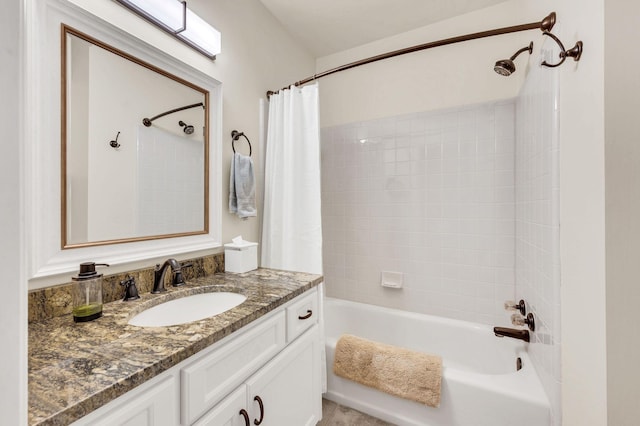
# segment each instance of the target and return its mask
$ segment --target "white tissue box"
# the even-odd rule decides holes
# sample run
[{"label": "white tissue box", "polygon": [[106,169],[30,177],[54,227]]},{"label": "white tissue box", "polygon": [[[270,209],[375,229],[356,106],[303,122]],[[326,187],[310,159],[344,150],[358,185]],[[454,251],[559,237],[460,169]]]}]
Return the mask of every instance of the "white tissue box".
[{"label": "white tissue box", "polygon": [[228,243],[224,245],[225,249],[225,272],[242,273],[257,269],[257,251],[258,243],[254,242],[242,241],[238,243]]}]

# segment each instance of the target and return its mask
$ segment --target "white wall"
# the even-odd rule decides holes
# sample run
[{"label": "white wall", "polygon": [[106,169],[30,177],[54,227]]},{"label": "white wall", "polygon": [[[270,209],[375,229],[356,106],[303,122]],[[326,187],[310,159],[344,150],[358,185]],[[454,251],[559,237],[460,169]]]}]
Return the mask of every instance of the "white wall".
[{"label": "white wall", "polygon": [[[223,208],[228,205],[228,192],[229,166],[232,153],[230,132],[235,129],[244,132],[252,142],[254,165],[259,165],[263,154],[259,149],[259,99],[266,96],[266,90],[274,90],[298,79],[300,75],[308,75],[314,71],[314,59],[295,42],[282,28],[278,22],[262,5],[258,0],[221,0],[213,2],[205,0],[193,0],[188,4],[195,12],[218,28],[222,33],[223,50],[214,64],[208,62],[206,70],[223,83],[223,189]],[[242,234],[245,239],[251,241],[260,241],[259,222],[257,218],[250,218],[245,221],[225,212],[222,218],[222,232],[223,242],[229,242],[232,237]],[[238,150],[248,154],[247,148],[241,139],[235,144]],[[258,202],[258,214],[262,213],[262,204]],[[256,193],[256,200],[261,199],[262,194]],[[260,179],[259,172],[256,179]]]},{"label": "white wall", "polygon": [[0,140],[0,192],[4,201],[0,204],[0,256],[7,266],[3,273],[0,302],[0,339],[3,349],[0,353],[0,411],[3,423],[15,425],[27,425],[27,375],[26,371],[27,357],[27,338],[26,271],[24,249],[22,198],[23,173],[20,168],[21,160],[21,70],[21,59],[20,39],[22,8],[22,2],[18,0],[3,1],[3,9],[0,19],[0,90],[3,100],[0,104],[0,125],[3,130],[3,136]]},{"label": "white wall", "polygon": [[640,365],[635,361],[640,359],[640,343],[636,329],[637,307],[640,303],[640,286],[637,281],[640,273],[640,155],[637,125],[640,108],[640,83],[636,71],[640,65],[640,59],[634,54],[626,55],[621,52],[630,42],[640,39],[640,28],[637,23],[640,16],[640,3],[623,0],[607,0],[605,4],[605,55],[603,59],[605,66],[605,123],[606,215],[607,341],[607,369],[608,419],[610,425],[628,425],[637,423],[640,416],[637,387],[640,382]]},{"label": "white wall", "polygon": [[[381,61],[328,76],[320,81],[321,97],[321,126],[325,127],[416,112],[427,111],[514,97],[518,94],[529,60],[529,55],[523,54],[516,59],[517,72],[508,78],[500,76],[493,71],[494,61],[509,57],[539,34],[533,30],[435,48]],[[522,14],[523,0],[515,0],[457,17],[322,58],[317,59],[317,73],[357,60],[394,50],[459,35],[542,20],[548,12]]]}]

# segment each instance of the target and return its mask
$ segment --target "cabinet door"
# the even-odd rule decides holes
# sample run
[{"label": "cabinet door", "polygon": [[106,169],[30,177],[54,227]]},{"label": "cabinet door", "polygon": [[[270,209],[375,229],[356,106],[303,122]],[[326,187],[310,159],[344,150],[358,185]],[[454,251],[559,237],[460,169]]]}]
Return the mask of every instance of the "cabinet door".
[{"label": "cabinet door", "polygon": [[178,422],[178,400],[176,379],[173,375],[168,375],[153,383],[148,383],[133,391],[120,397],[109,404],[81,419],[72,425],[76,426],[90,425],[95,426],[175,426]]},{"label": "cabinet door", "polygon": [[275,358],[247,381],[247,406],[251,415],[251,424],[258,424],[262,418],[261,426],[315,426],[321,417],[320,355],[318,327],[314,326],[302,336],[284,350]]},{"label": "cabinet door", "polygon": [[218,403],[226,395],[231,392],[248,377],[276,355],[285,347],[285,313],[282,311],[263,321],[246,332],[229,341],[219,348],[185,367],[181,371],[181,393],[182,405],[181,414],[182,424],[189,425]]},{"label": "cabinet door", "polygon": [[[250,426],[249,414],[245,411],[247,397],[245,384],[241,386],[220,402],[192,426]],[[242,411],[247,414],[245,418]]]}]

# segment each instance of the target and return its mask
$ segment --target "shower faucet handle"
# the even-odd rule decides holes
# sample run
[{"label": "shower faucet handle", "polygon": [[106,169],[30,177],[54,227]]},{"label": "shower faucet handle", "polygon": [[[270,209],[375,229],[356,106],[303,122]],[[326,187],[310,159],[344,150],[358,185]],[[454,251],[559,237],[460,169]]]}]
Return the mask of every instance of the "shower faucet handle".
[{"label": "shower faucet handle", "polygon": [[530,313],[525,317],[517,313],[513,313],[511,317],[511,324],[518,326],[527,326],[531,331],[535,331],[535,322],[534,317],[532,313]]},{"label": "shower faucet handle", "polygon": [[505,301],[504,306],[505,310],[512,311],[519,311],[522,316],[526,315],[526,306],[525,301],[521,299],[519,302],[511,301]]}]

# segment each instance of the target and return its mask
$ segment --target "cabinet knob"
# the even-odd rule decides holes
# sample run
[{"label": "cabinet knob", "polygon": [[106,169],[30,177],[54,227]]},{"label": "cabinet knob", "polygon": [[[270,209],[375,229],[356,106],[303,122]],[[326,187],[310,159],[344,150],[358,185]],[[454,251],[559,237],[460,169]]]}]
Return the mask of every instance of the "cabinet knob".
[{"label": "cabinet knob", "polygon": [[240,416],[241,414],[244,418],[245,422],[245,426],[250,426],[250,421],[249,416],[246,410],[245,409],[241,409],[239,413]]},{"label": "cabinet knob", "polygon": [[261,424],[264,418],[264,407],[262,399],[258,396],[257,395],[254,397],[254,401],[258,402],[260,410],[260,416],[259,420],[254,419],[254,424],[257,426]]},{"label": "cabinet knob", "polygon": [[299,316],[298,319],[301,320],[305,320],[311,317],[312,315],[312,310],[307,310],[307,314],[303,316]]}]

